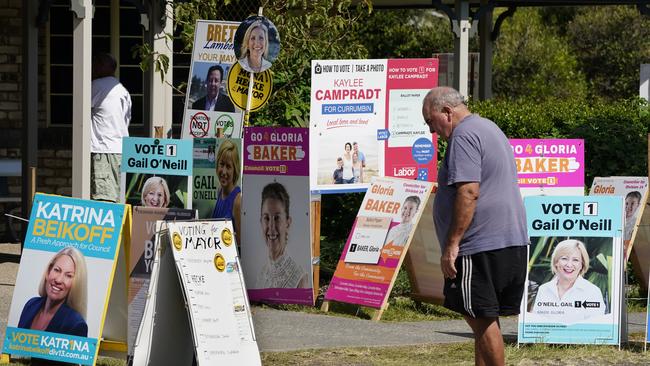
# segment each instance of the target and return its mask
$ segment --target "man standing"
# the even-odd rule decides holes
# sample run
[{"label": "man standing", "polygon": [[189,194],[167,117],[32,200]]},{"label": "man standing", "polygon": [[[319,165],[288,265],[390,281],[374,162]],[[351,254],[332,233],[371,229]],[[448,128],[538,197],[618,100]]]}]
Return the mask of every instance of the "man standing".
[{"label": "man standing", "polygon": [[475,338],[475,365],[501,365],[505,363],[504,346],[499,324],[499,316],[518,314],[526,278],[527,248],[529,241],[526,225],[525,211],[517,182],[516,168],[513,153],[508,140],[501,130],[491,121],[471,113],[464,103],[462,95],[453,88],[439,87],[429,91],[424,100],[422,115],[431,132],[448,141],[448,146],[438,174],[438,189],[434,203],[434,219],[438,238],[441,244],[441,268],[445,278],[445,307],[462,314],[473,331]]},{"label": "man standing", "polygon": [[208,70],[206,77],[206,83],[207,95],[195,101],[192,105],[192,109],[210,111],[235,112],[234,106],[228,97],[220,92],[223,79],[224,69],[219,65],[213,65]]},{"label": "man standing", "polygon": [[122,147],[122,138],[129,136],[128,127],[131,117],[131,101],[130,94],[114,76],[116,68],[116,61],[110,54],[98,54],[93,57],[92,73],[91,100],[91,199],[114,202],[118,202],[119,192],[120,170]]}]

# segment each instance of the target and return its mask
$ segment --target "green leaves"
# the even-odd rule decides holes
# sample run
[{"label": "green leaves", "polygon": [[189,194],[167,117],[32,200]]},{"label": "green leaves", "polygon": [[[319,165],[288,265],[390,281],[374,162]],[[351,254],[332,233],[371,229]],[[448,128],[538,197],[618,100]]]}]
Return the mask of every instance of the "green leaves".
[{"label": "green leaves", "polygon": [[650,113],[646,113],[648,103],[638,98],[609,102],[596,100],[588,101],[577,99],[530,101],[523,100],[511,101],[504,100],[474,101],[470,103],[470,110],[496,122],[509,138],[580,138],[585,140],[585,159],[586,183],[588,187],[595,176],[622,176],[647,175],[647,136],[650,125]]}]

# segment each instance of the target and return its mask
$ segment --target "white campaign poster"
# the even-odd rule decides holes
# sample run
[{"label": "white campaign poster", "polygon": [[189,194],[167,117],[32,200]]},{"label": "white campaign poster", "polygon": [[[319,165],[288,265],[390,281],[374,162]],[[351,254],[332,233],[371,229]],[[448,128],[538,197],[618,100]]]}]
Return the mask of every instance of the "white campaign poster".
[{"label": "white campaign poster", "polygon": [[177,270],[187,304],[196,351],[197,365],[213,365],[230,363],[248,365],[262,365],[255,337],[252,320],[241,268],[236,248],[234,232],[231,221],[213,221],[167,222]]},{"label": "white campaign poster", "polygon": [[195,27],[194,41],[191,66],[187,88],[181,138],[226,137],[240,137],[241,129],[242,111],[235,106],[228,94],[227,80],[233,64],[237,62],[234,50],[234,36],[240,22],[233,22],[206,20],[198,20]]},{"label": "white campaign poster", "polygon": [[429,132],[421,113],[422,102],[427,92],[437,85],[438,59],[400,59],[396,60],[376,59],[372,60],[313,60],[310,117],[310,190],[318,193],[361,192],[367,189],[373,177],[394,177],[427,181],[434,181],[437,175],[437,136]]},{"label": "white campaign poster", "polygon": [[[624,197],[624,209],[625,215],[623,236],[625,260],[627,260],[630,256],[637,230],[639,224],[647,201],[648,187],[648,177],[595,177],[589,193],[590,196],[599,195],[603,195],[620,196]],[[646,269],[643,274],[646,275],[640,278],[646,278],[648,274]]]}]

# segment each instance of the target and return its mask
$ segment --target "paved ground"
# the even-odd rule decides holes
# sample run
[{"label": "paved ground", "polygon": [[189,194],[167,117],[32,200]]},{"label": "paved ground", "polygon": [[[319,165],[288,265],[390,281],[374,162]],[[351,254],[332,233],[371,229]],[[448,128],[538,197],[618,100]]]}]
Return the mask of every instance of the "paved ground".
[{"label": "paved ground", "polygon": [[[320,348],[331,348],[361,346],[379,346],[463,342],[472,340],[470,328],[462,320],[413,322],[375,322],[368,320],[302,313],[254,307],[253,312],[254,324],[260,351],[283,351]],[[19,261],[20,246],[16,244],[0,244],[0,339],[4,339],[5,329]],[[645,332],[645,313],[630,314],[629,324],[629,332]],[[516,340],[517,318],[502,319],[502,328],[506,339]]]}]

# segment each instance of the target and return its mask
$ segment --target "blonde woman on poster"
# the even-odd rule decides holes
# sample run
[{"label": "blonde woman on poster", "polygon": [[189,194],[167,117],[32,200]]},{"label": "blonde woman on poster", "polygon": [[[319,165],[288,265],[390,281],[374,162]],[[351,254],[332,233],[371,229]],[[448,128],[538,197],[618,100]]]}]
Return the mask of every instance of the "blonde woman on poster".
[{"label": "blonde woman on poster", "polygon": [[167,182],[163,178],[154,176],[147,179],[143,186],[141,198],[142,207],[152,207],[165,208],[169,205],[170,199],[170,194]]},{"label": "blonde woman on poster", "polygon": [[558,243],[551,256],[551,270],[555,276],[549,281],[541,285],[535,298],[532,313],[555,319],[559,322],[566,323],[576,322],[605,314],[606,308],[601,289],[582,277],[589,269],[589,257],[584,244],[580,240],[568,239]]},{"label": "blonde woman on poster", "polygon": [[217,195],[217,199],[212,214],[212,218],[226,218],[232,220],[234,229],[236,233],[236,241],[239,247],[241,238],[240,233],[241,202],[242,196],[240,186],[237,185],[240,175],[240,156],[236,145],[230,140],[225,140],[219,146],[217,156],[216,173],[219,184]]},{"label": "blonde woman on poster", "polygon": [[419,197],[414,195],[412,196],[408,196],[404,201],[401,211],[401,222],[397,225],[391,228],[388,233],[384,244],[391,244],[394,246],[404,247],[413,228],[413,224],[412,220],[418,212],[421,201]]},{"label": "blonde woman on poster", "polygon": [[282,184],[274,182],[268,184],[263,188],[261,196],[261,214],[260,221],[262,233],[268,252],[268,257],[257,277],[256,288],[306,288],[310,286],[307,274],[302,267],[297,264],[286,251],[290,226],[292,221],[289,210],[290,204],[290,198],[286,189]]},{"label": "blonde woman on poster", "polygon": [[267,60],[268,56],[269,43],[268,28],[262,21],[258,20],[251,24],[246,31],[240,50],[241,57],[238,61],[244,70],[256,73],[262,72],[270,68],[272,64]]},{"label": "blonde woman on poster", "polygon": [[38,297],[30,298],[23,308],[18,324],[18,328],[38,330],[87,337],[88,327],[85,318],[86,314],[87,294],[86,264],[83,254],[78,250],[72,247],[67,247],[56,253],[50,260],[44,271],[38,287]]}]

